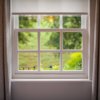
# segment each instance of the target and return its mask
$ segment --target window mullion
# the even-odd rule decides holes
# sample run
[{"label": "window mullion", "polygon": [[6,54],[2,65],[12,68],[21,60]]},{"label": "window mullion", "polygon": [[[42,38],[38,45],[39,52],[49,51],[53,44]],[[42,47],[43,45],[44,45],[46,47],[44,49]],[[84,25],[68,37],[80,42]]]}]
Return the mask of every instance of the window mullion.
[{"label": "window mullion", "polygon": [[19,15],[16,15],[16,17],[15,15],[13,19],[14,23],[14,27],[12,28],[17,29],[19,29]]},{"label": "window mullion", "polygon": [[88,31],[84,30],[82,36],[83,34],[83,71],[86,71],[84,72],[88,71],[88,51],[87,46],[88,48],[88,41],[87,32]]},{"label": "window mullion", "polygon": [[63,68],[62,67],[62,55],[63,51],[62,53],[63,49],[63,33],[64,32],[60,31],[60,70],[61,72]]},{"label": "window mullion", "polygon": [[38,29],[40,29],[40,23],[41,17],[42,16],[38,15],[38,21],[37,19],[38,25]]},{"label": "window mullion", "polygon": [[40,71],[40,32],[38,30],[38,71]]},{"label": "window mullion", "polygon": [[40,31],[38,31],[38,71],[40,71]]},{"label": "window mullion", "polygon": [[18,58],[18,53],[20,53],[16,51],[18,51],[18,36],[17,32],[14,32],[13,35],[13,41],[15,42],[12,43],[13,47],[13,55],[12,53],[13,57],[13,60],[12,58],[13,62],[13,69],[15,72],[18,71],[19,68],[18,61],[19,63]]},{"label": "window mullion", "polygon": [[62,37],[63,33],[62,31],[63,27],[63,24],[62,15],[60,15],[60,70],[61,72],[63,68],[62,67],[62,57],[63,45],[63,35]]},{"label": "window mullion", "polygon": [[[40,30],[38,30],[38,71],[40,71]],[[40,16],[38,14],[38,29],[40,29]]]},{"label": "window mullion", "polygon": [[63,19],[61,18],[63,18],[61,14],[60,16],[60,29],[64,28],[63,27]]}]

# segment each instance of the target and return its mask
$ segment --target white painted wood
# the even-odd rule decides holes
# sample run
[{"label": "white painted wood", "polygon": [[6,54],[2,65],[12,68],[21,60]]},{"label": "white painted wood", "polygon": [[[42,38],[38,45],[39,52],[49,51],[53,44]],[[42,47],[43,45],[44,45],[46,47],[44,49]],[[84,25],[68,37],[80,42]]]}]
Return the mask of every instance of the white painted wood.
[{"label": "white painted wood", "polygon": [[38,52],[37,50],[38,56],[38,70],[40,73],[40,63],[41,65],[40,61],[41,63],[40,58],[40,31],[38,31]]},{"label": "white painted wood", "polygon": [[15,29],[13,30],[17,33],[18,32],[39,32],[37,31],[46,32],[52,32],[50,31],[54,32],[58,32],[60,31],[67,32],[82,32],[86,29],[74,28],[69,28],[71,29],[67,28],[69,29],[63,28],[64,29],[57,28],[59,29]]},{"label": "white painted wood", "polygon": [[42,51],[38,50],[15,50],[18,52],[39,52],[37,51],[42,52],[55,52],[59,53],[60,51],[65,52],[81,52],[83,50],[79,49],[75,50],[69,49],[66,49],[62,50],[40,50]]},{"label": "white painted wood", "polygon": [[[23,72],[23,74],[28,73],[26,74],[30,73],[30,77],[32,77],[36,75],[34,74],[38,74],[36,76],[35,78],[46,78],[48,76],[53,77],[51,78],[55,78],[56,77],[52,75],[54,74],[57,75],[57,73],[62,74],[64,73],[65,75],[62,76],[65,77],[67,77],[70,72],[71,77],[69,78],[72,78],[76,77],[77,76],[77,78],[83,78],[81,77],[87,78],[88,76],[88,69],[87,71],[88,65],[87,66],[88,60],[88,53],[86,53],[88,48],[87,43],[88,43],[87,39],[88,31],[87,33],[87,28],[82,28],[84,29],[78,28],[73,28],[67,29],[66,27],[66,29],[62,27],[63,19],[62,21],[62,16],[60,13],[60,28],[58,29],[40,29],[40,23],[41,17],[42,16],[38,15],[38,28],[36,29],[14,29],[13,38],[13,61],[14,59],[13,64],[14,68],[12,69],[14,69],[13,74],[13,76],[17,78],[16,76],[20,76]],[[63,71],[62,68],[63,70],[62,65],[63,67],[62,60],[62,53],[64,52],[82,52],[83,56],[83,67],[82,71]],[[37,52],[38,54],[38,71],[27,71],[29,70],[22,71],[18,71],[18,62],[17,53],[19,52]],[[60,53],[60,70],[58,71],[40,71],[40,53],[43,52],[56,52]],[[17,45],[18,45],[17,41],[18,43],[18,33],[21,32],[38,32],[38,50],[18,50]],[[43,34],[40,32],[60,32],[60,49],[56,50],[40,50],[40,33]],[[63,32],[81,32],[82,36],[83,48],[81,49],[75,49],[77,50],[71,49],[63,49]],[[46,73],[47,73],[49,74],[45,77]],[[72,73],[74,73],[74,76],[75,77],[73,77]],[[59,74],[59,77],[60,78],[63,78],[61,77],[60,76]],[[76,75],[75,74],[77,74],[78,72],[78,75]],[[23,76],[22,74],[21,78]],[[80,76],[79,74],[80,72]],[[86,18],[85,19],[86,21]]]},{"label": "white painted wood", "polygon": [[44,14],[53,15],[76,15],[74,16],[83,15],[87,15],[89,13],[87,12],[68,12],[64,11],[66,12],[62,12],[58,11],[60,12],[12,12],[12,15],[46,15]]},{"label": "white painted wood", "polygon": [[89,72],[88,69],[89,66],[88,65],[89,58],[88,45],[88,31],[86,31],[88,30],[84,31],[82,35],[83,35],[83,69],[85,72],[86,74],[87,72],[87,77]]},{"label": "white painted wood", "polygon": [[12,0],[12,12],[88,12],[88,0]]}]

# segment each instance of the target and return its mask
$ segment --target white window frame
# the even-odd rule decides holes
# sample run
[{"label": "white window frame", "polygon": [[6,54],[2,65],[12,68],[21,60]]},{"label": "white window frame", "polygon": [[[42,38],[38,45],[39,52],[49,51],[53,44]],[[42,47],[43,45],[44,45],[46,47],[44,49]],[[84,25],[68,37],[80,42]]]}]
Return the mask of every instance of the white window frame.
[{"label": "white window frame", "polygon": [[[88,72],[89,74],[88,67],[88,41],[89,43],[88,38],[88,25],[87,23],[86,28],[74,28],[66,29],[62,28],[61,24],[59,29],[22,29],[16,28],[15,30],[13,26],[12,31],[12,49],[13,53],[12,66],[13,64],[12,73],[13,74],[12,77],[15,78],[23,78],[28,79],[26,78],[37,79],[88,79]],[[60,37],[62,36],[61,33],[66,32],[81,32],[82,34],[83,41],[82,39],[83,45],[83,50],[64,50],[70,52],[74,52],[81,51],[83,55],[83,62],[82,60],[83,66],[83,70],[72,71],[41,71],[41,73],[39,68],[38,71],[30,71],[26,70],[24,71],[20,71],[18,70],[17,57],[17,44],[18,36],[18,32],[38,32],[39,35],[41,31],[42,32],[53,32],[51,31],[56,32],[60,32]],[[35,15],[33,16],[38,15],[60,15],[60,23],[62,23],[61,16],[64,15],[74,15],[72,16],[77,15],[75,16],[82,15],[87,15],[88,17],[88,13],[84,13],[80,12],[82,13],[14,13],[11,15]],[[48,50],[40,50],[43,52],[48,52]],[[25,50],[27,51],[24,51],[25,52],[32,52],[34,51]],[[55,51],[49,50],[53,52],[58,52],[58,50],[53,50]],[[21,51],[20,49],[20,52],[24,52],[23,51],[23,50]],[[12,20],[12,24],[14,23]],[[38,36],[38,40],[40,40],[39,38]],[[88,24],[88,19],[87,22]],[[62,43],[61,41],[60,44]],[[36,51],[34,50],[35,53]],[[61,69],[62,70],[62,66]],[[39,21],[39,18],[38,19]]]}]

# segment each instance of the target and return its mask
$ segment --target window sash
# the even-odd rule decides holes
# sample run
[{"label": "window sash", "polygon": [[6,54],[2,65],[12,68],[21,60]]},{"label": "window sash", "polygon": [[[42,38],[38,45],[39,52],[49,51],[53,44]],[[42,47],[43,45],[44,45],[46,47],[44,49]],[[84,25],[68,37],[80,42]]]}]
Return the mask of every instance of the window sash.
[{"label": "window sash", "polygon": [[[15,57],[14,58],[16,58],[16,61],[15,62],[17,61],[17,54],[16,54],[17,52],[38,52],[39,54],[40,52],[59,52],[60,53],[60,49],[59,50],[41,50],[39,49],[40,48],[40,44],[39,45],[40,41],[39,41],[40,39],[38,39],[38,50],[17,50],[17,45],[19,45],[17,44],[17,40],[18,40],[18,33],[19,31],[17,31],[13,34],[14,37],[13,38],[14,39],[13,45],[14,47],[13,48],[16,50],[13,50],[14,51],[14,55]],[[86,52],[86,50],[84,48],[88,48],[86,47],[87,43],[85,39],[87,38],[85,29],[84,31],[82,31],[83,40],[82,41],[83,41],[83,49],[63,49],[62,52],[82,52],[83,53],[83,59],[84,59],[83,61],[86,60],[84,58],[87,55],[84,56],[85,53],[84,52]],[[69,31],[66,31],[66,32],[69,32]],[[74,32],[73,30],[72,32]],[[38,57],[39,59],[40,57]],[[49,32],[49,31],[48,31]],[[76,31],[75,31],[76,32]],[[79,31],[78,31],[79,32]],[[39,35],[40,36],[40,35]],[[39,37],[38,38],[39,38]],[[39,61],[40,62],[40,61]],[[83,62],[84,63],[84,62]],[[84,65],[83,66],[84,66]],[[84,67],[83,68],[84,68]]]},{"label": "window sash", "polygon": [[[65,75],[67,77],[66,75],[71,74],[73,74],[70,76],[73,76],[75,74],[77,78],[80,77],[85,77],[83,76],[87,77],[88,71],[88,29],[86,28],[87,29],[75,28],[65,29],[64,27],[63,30],[61,25],[59,29],[14,29],[13,32],[13,76],[17,77],[15,76],[17,75],[18,77],[22,75],[20,74],[23,74],[22,77],[26,78],[25,77],[26,75],[25,74],[30,74],[28,75],[33,77],[33,75],[36,75],[36,78],[39,74],[41,76],[38,76],[42,78],[41,75],[43,76],[45,75],[49,76],[48,75],[52,76],[55,75]],[[18,61],[17,57],[17,53],[16,50],[19,52],[38,52],[37,50],[17,50],[17,45],[18,36],[18,32],[38,32],[38,34],[40,34],[40,32],[60,32],[60,39],[62,39],[61,34],[61,33],[66,32],[80,32],[82,33],[83,41],[82,39],[83,43],[83,49],[79,50],[78,49],[74,50],[73,48],[73,50],[67,49],[61,51],[65,52],[63,51],[70,52],[82,52],[83,56],[82,59],[83,57],[83,69],[81,70],[77,70],[69,71],[71,70],[66,71],[62,71],[62,67],[61,66],[59,71],[40,71],[40,67],[39,66],[38,71],[25,70],[23,71],[18,70],[18,68],[17,64],[18,66],[17,62],[18,64],[17,59]],[[39,52],[56,52],[60,52],[60,50],[40,50],[40,46],[39,42],[40,44],[40,39],[38,39],[38,46]],[[40,62],[40,53],[39,53],[38,58],[38,62]],[[62,21],[60,18],[60,22],[62,23]],[[60,42],[60,46],[62,43],[63,42]],[[39,36],[41,35],[37,35]],[[39,38],[41,37],[37,37]],[[39,23],[39,20],[38,21]]]},{"label": "window sash", "polygon": [[[88,14],[87,13],[62,13],[62,14],[59,14],[59,13],[41,13],[41,14],[37,13],[36,14],[35,13],[28,13],[26,14],[26,13],[20,14],[19,12],[17,15],[15,12],[13,15],[16,15],[14,16],[13,21],[14,22],[14,29],[35,29],[35,28],[19,28],[19,20],[18,20],[18,16],[26,16],[27,15],[28,16],[28,15],[31,15],[31,16],[37,16],[37,23],[38,23],[38,25],[36,29],[43,29],[43,28],[40,28],[41,16],[59,16],[60,17],[59,25],[61,26],[59,28],[52,28],[52,29],[59,29],[60,28],[60,29],[66,29],[66,28],[63,28],[63,16],[69,16],[69,15],[72,15],[72,16],[81,16],[81,27],[80,28],[69,28],[69,29],[85,29],[88,28],[88,23],[87,22],[88,22],[88,19],[87,16]],[[49,29],[48,27],[47,29]],[[85,16],[85,15],[87,15]],[[51,29],[51,28],[50,28]],[[68,29],[68,28],[67,29]],[[45,30],[45,29],[44,29]]]}]

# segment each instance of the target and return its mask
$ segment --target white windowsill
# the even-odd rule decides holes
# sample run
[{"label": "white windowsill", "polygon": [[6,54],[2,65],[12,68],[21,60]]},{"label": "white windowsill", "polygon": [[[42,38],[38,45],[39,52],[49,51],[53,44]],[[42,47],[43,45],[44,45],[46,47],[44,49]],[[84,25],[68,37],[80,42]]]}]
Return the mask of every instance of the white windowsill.
[{"label": "white windowsill", "polygon": [[48,81],[46,82],[51,81],[55,81],[55,82],[59,81],[64,82],[62,81],[73,82],[93,82],[91,80],[87,79],[11,79],[11,82],[26,82],[37,81],[35,82],[40,81]]}]

